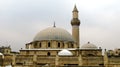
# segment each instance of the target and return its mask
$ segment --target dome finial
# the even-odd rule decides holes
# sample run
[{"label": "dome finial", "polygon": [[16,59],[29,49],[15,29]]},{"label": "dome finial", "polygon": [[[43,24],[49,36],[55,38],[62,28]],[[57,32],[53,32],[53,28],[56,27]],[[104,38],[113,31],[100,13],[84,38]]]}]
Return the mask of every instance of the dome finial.
[{"label": "dome finial", "polygon": [[89,40],[88,43],[89,44],[90,44]]},{"label": "dome finial", "polygon": [[78,12],[76,5],[75,3],[74,7],[73,12]]},{"label": "dome finial", "polygon": [[54,20],[54,24],[53,27],[56,27],[55,22]]}]

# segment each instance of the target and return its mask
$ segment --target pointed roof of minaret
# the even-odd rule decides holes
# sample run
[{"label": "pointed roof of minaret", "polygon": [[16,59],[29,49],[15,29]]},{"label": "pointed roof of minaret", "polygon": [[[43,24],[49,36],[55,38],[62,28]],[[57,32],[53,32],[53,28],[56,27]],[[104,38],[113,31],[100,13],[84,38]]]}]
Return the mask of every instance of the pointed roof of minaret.
[{"label": "pointed roof of minaret", "polygon": [[75,4],[73,11],[74,12],[78,12],[76,5]]}]

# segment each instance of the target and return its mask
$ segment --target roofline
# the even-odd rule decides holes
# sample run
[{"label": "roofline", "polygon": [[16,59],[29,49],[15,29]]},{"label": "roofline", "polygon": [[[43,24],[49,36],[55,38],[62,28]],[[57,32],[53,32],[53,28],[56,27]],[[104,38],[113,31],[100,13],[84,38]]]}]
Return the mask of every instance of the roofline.
[{"label": "roofline", "polygon": [[[57,48],[46,48],[42,49],[22,49],[19,51],[34,51],[45,50],[43,51],[52,50],[63,50],[63,49]],[[79,51],[86,50],[86,51],[89,50],[103,50],[101,49],[83,49],[79,48],[81,49],[75,48],[65,48],[65,49],[70,50],[81,50]]]},{"label": "roofline", "polygon": [[[50,48],[45,48],[43,49],[22,49],[19,51],[27,51],[25,50],[30,51],[31,50],[35,51],[38,50],[36,51],[41,50],[45,50],[43,51],[48,50],[64,50],[62,49],[55,48],[51,49],[52,48],[48,49]],[[76,50],[78,48],[65,48],[68,50]]]}]

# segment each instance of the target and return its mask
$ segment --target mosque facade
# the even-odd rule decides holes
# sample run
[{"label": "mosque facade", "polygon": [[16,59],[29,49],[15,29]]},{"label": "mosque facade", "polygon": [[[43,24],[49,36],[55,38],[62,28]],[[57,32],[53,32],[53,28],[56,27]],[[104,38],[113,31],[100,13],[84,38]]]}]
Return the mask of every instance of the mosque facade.
[{"label": "mosque facade", "polygon": [[5,46],[0,47],[0,67],[120,67],[120,49],[112,50],[105,50],[104,55],[102,52],[102,48],[95,45],[89,42],[85,44],[82,47],[80,44],[79,31],[80,33],[79,25],[80,27],[80,22],[78,14],[78,11],[76,6],[74,6],[74,8],[72,12],[73,13],[73,17],[71,21],[72,31],[72,35],[64,29],[56,27],[55,25],[52,27],[47,28],[41,31],[34,37],[33,41],[25,44],[25,49],[20,49],[20,52],[12,52],[10,47],[3,47]]}]

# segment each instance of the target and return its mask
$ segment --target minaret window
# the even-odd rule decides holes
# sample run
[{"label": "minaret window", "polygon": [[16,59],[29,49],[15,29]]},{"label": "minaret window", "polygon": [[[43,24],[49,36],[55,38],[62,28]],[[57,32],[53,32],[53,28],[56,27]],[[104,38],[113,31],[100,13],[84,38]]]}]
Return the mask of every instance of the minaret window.
[{"label": "minaret window", "polygon": [[48,47],[50,47],[50,42],[48,42]]},{"label": "minaret window", "polygon": [[58,43],[58,48],[60,48],[60,43]]}]

